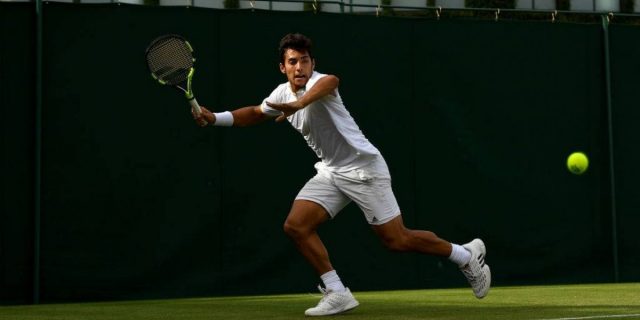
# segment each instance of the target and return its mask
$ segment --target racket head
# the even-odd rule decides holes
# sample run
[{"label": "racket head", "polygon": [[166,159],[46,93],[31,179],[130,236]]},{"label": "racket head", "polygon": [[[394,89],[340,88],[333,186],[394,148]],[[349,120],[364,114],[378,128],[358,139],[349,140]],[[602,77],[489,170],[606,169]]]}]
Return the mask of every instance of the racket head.
[{"label": "racket head", "polygon": [[194,70],[193,68],[195,60],[193,56],[193,49],[187,40],[180,35],[172,34],[167,34],[154,39],[149,45],[146,50],[145,56],[149,70],[154,78],[164,85],[178,86],[186,92],[191,89],[181,87],[189,84],[193,75]]}]

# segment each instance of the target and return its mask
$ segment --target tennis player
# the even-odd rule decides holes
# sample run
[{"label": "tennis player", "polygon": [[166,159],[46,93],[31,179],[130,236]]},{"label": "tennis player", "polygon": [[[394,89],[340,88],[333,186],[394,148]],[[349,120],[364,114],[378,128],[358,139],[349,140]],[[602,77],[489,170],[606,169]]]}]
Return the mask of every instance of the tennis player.
[{"label": "tennis player", "polygon": [[373,230],[390,250],[421,253],[447,258],[458,266],[470,284],[476,297],[481,298],[487,295],[491,282],[490,268],[485,262],[486,249],[482,240],[476,239],[461,246],[439,238],[434,232],[409,229],[404,225],[400,210],[391,187],[391,180],[387,165],[378,149],[367,140],[345,107],[338,91],[339,79],[335,76],[314,71],[315,61],[311,51],[313,42],[303,34],[288,34],[281,39],[279,48],[281,60],[279,68],[288,81],[278,86],[260,105],[241,108],[232,111],[213,113],[203,106],[201,116],[194,114],[195,121],[202,126],[206,125],[203,120],[216,126],[250,126],[273,118],[277,121],[288,120],[295,129],[301,133],[320,161],[315,164],[317,172],[298,193],[284,224],[284,231],[293,241],[298,249],[319,275],[324,285],[318,287],[324,296],[317,305],[304,311],[306,316],[323,316],[341,313],[357,307],[359,303],[344,285],[330,261],[327,250],[316,231],[321,224],[333,218],[349,203],[353,201],[358,205]]}]

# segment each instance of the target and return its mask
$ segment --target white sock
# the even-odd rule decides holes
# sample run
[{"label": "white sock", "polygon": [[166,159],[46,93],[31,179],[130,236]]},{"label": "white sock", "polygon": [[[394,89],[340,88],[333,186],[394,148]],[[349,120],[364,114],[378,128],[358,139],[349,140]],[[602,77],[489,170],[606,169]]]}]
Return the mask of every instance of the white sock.
[{"label": "white sock", "polygon": [[346,289],[340,279],[335,270],[332,270],[320,276],[324,284],[326,289],[329,291],[338,292],[342,292],[346,290]]},{"label": "white sock", "polygon": [[459,245],[455,244],[452,243],[452,251],[449,257],[449,260],[455,263],[460,267],[464,266],[469,262],[471,258],[471,254],[468,250],[463,247]]}]

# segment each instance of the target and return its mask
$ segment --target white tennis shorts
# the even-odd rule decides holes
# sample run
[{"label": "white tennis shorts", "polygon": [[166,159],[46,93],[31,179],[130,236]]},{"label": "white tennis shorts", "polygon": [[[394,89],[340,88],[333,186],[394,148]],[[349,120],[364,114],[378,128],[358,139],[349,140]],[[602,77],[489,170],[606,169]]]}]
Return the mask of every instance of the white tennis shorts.
[{"label": "white tennis shorts", "polygon": [[391,178],[385,161],[380,155],[368,165],[364,167],[345,172],[333,172],[322,161],[315,164],[317,174],[307,182],[298,194],[296,199],[312,201],[322,206],[333,219],[348,203],[354,201],[363,212],[370,225],[381,225],[400,215],[400,210],[391,187]]}]

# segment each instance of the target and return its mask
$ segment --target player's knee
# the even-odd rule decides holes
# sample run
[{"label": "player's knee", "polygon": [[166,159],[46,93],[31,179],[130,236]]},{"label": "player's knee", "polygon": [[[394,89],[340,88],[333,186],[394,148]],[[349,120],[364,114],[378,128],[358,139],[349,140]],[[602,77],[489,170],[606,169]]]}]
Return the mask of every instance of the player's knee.
[{"label": "player's knee", "polygon": [[284,222],[283,229],[284,233],[288,235],[290,237],[294,237],[297,232],[297,228],[287,221]]},{"label": "player's knee", "polygon": [[294,238],[298,238],[302,236],[306,233],[306,228],[302,226],[299,224],[294,223],[288,220],[286,220],[283,227],[284,232],[290,237],[296,239]]}]

